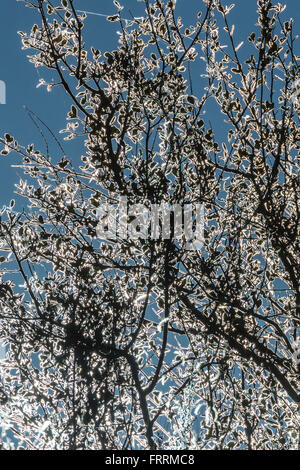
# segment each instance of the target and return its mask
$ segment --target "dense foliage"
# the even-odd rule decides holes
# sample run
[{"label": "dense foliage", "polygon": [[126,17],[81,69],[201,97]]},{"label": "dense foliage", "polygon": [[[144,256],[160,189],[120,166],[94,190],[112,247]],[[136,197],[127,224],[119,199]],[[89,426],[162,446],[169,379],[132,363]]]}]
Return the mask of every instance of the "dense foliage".
[{"label": "dense foliage", "polygon": [[[293,21],[285,19],[284,8],[267,0],[257,0],[258,23],[244,45],[236,44],[229,8],[220,0],[203,0],[193,25],[187,28],[177,14],[176,0],[145,2],[145,16],[124,20],[121,6],[115,0],[116,14],[107,19],[120,25],[117,50],[108,51],[85,48],[85,14],[77,12],[76,0],[23,0],[26,5],[35,9],[41,22],[20,37],[34,67],[47,67],[56,81],[40,80],[49,89],[62,86],[72,103],[64,132],[68,139],[85,139],[81,161],[36,150],[33,144],[22,146],[8,133],[2,138],[2,158],[12,151],[16,159],[22,157],[24,176],[17,185],[17,193],[28,201],[21,213],[11,207],[3,209],[0,228],[1,266],[0,325],[8,350],[6,360],[1,362],[0,414],[3,448],[74,449],[282,449],[299,448],[299,353],[300,303],[297,255],[299,251],[299,208],[297,157],[299,153],[299,60],[294,50]],[[203,204],[205,208],[204,246],[187,251],[186,240],[152,238],[141,231],[140,236],[104,241],[97,237],[99,206],[118,203],[120,195],[133,204]]]}]

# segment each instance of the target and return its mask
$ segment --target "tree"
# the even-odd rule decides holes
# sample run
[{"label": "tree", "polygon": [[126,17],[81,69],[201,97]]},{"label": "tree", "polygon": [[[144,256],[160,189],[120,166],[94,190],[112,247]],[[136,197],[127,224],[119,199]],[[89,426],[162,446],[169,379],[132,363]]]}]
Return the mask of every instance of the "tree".
[{"label": "tree", "polygon": [[[257,0],[258,25],[247,40],[251,51],[242,60],[243,46],[236,44],[228,7],[218,0],[204,0],[193,26],[186,29],[176,11],[176,0],[145,2],[145,15],[124,21],[120,4],[114,0],[117,12],[107,20],[119,23],[121,31],[116,51],[86,50],[84,40],[84,14],[77,12],[74,0],[51,1],[23,1],[36,10],[41,21],[28,33],[21,33],[24,48],[35,51],[29,60],[37,67],[46,67],[58,80],[42,85],[62,87],[72,101],[66,128],[67,139],[86,138],[81,165],[64,154],[57,163],[48,153],[36,150],[33,144],[23,147],[8,133],[2,138],[4,156],[12,151],[22,157],[25,177],[17,186],[17,193],[29,202],[21,213],[13,210],[13,203],[2,212],[0,239],[3,251],[0,311],[1,330],[8,346],[8,360],[2,364],[1,417],[14,434],[15,445],[43,449],[188,449],[286,449],[299,447],[299,292],[297,254],[299,250],[299,198],[297,192],[297,155],[299,151],[299,70],[292,20],[284,20],[284,8],[267,0]],[[104,204],[117,204],[121,196],[136,206],[205,204],[204,246],[187,251],[187,240],[177,241],[172,222],[173,237],[151,237],[138,217],[135,236],[98,241],[97,229]],[[218,122],[224,121],[225,132],[209,121],[212,102],[219,106]],[[192,79],[196,64],[203,72],[198,85]],[[107,222],[113,224],[117,215],[110,213]]]}]

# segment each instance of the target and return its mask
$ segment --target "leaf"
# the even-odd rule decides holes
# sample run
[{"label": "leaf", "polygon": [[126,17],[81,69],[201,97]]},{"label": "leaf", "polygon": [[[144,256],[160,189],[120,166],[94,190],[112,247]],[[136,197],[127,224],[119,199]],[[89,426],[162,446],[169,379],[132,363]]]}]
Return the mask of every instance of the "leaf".
[{"label": "leaf", "polygon": [[71,106],[71,110],[68,114],[68,118],[71,119],[77,118],[78,116],[77,108],[73,105]]},{"label": "leaf", "polygon": [[111,22],[115,22],[119,20],[119,16],[117,15],[112,15],[114,16],[109,16],[108,15],[107,20]]},{"label": "leaf", "polygon": [[115,4],[119,11],[123,10],[124,6],[123,8],[117,0],[114,0],[113,4],[114,3]]},{"label": "leaf", "polygon": [[252,32],[248,39],[250,42],[254,42],[255,38],[255,34],[256,33]]},{"label": "leaf", "polygon": [[112,65],[114,61],[114,57],[111,53],[107,52],[105,52],[104,55],[105,56],[107,60],[109,65]]},{"label": "leaf", "polygon": [[58,165],[61,169],[63,169],[67,166],[69,162],[68,160],[66,160],[59,162]]},{"label": "leaf", "polygon": [[5,135],[5,139],[7,143],[11,143],[15,140],[14,139],[10,134],[6,133]]}]

